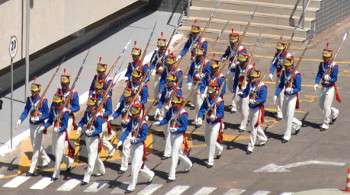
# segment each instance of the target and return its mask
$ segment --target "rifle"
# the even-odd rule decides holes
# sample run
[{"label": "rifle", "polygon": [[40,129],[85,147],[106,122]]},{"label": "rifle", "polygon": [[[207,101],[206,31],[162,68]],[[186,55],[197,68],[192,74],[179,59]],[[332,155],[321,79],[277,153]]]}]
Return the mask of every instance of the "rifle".
[{"label": "rifle", "polygon": [[212,48],[214,50],[216,46],[218,41],[221,37],[227,27],[229,23],[229,20],[227,20],[220,32],[216,38],[214,44]]},{"label": "rifle", "polygon": [[60,63],[57,67],[54,73],[51,77],[47,85],[46,86],[46,87],[42,93],[39,101],[36,105],[31,115],[34,116],[38,116],[39,114],[39,110],[42,106],[42,102],[44,101],[46,95],[49,88],[57,74],[61,66],[61,65],[65,59],[65,58],[64,56]]},{"label": "rifle", "polygon": [[143,53],[140,61],[142,66],[143,63],[145,62],[143,62],[147,52],[149,46],[155,30],[157,25],[157,20],[154,25],[148,40],[143,52]]}]

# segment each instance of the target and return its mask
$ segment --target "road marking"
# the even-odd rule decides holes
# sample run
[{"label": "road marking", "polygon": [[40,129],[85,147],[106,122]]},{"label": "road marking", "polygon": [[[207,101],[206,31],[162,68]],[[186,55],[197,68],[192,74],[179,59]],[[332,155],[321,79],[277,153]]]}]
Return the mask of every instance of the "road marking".
[{"label": "road marking", "polygon": [[30,187],[30,189],[39,190],[45,189],[46,187],[52,183],[53,183],[53,182],[50,177],[43,177],[43,178]]},{"label": "road marking", "polygon": [[190,188],[190,186],[184,185],[178,185],[174,187],[173,187],[170,191],[165,194],[168,195],[179,195],[186,191],[186,190]]},{"label": "road marking", "polygon": [[258,169],[254,170],[254,172],[268,172],[272,173],[281,172],[290,172],[289,168],[293,168],[301,166],[312,165],[321,165],[340,166],[345,166],[346,164],[347,163],[339,162],[325,161],[309,160],[311,161],[307,161],[292,163],[285,165],[277,165],[273,163],[269,164]]},{"label": "road marking", "polygon": [[294,193],[292,192],[284,192],[279,195],[292,195]]},{"label": "road marking", "polygon": [[225,193],[223,194],[226,195],[237,195],[241,194],[247,190],[241,189],[232,188]]},{"label": "road marking", "polygon": [[18,176],[14,178],[5,184],[4,183],[3,187],[8,188],[16,188],[25,182],[32,177],[22,176]]},{"label": "road marking", "polygon": [[203,187],[197,191],[194,195],[208,195],[210,194],[218,188],[215,187]]},{"label": "road marking", "polygon": [[147,186],[144,189],[137,193],[139,195],[150,195],[154,193],[156,191],[164,185],[161,184],[151,184]]},{"label": "road marking", "polygon": [[251,195],[267,195],[271,193],[270,191],[257,191],[253,194]]},{"label": "road marking", "polygon": [[95,182],[88,187],[88,188],[84,190],[84,192],[88,192],[93,193],[97,192],[103,188],[109,185],[108,184],[108,183],[104,181],[99,181],[101,182]]},{"label": "road marking", "polygon": [[81,183],[81,181],[77,179],[71,179],[69,180],[60,186],[57,190],[58,191],[70,191],[75,188],[75,187]]}]

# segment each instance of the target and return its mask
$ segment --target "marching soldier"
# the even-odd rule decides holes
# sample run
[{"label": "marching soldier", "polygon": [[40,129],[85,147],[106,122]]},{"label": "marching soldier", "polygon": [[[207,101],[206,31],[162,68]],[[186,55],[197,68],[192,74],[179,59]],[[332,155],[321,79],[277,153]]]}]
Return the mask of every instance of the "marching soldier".
[{"label": "marching soldier", "polygon": [[[104,121],[103,113],[98,113],[98,99],[94,95],[88,98],[87,109],[85,112],[83,117],[79,123],[78,128],[79,133],[84,129],[85,141],[88,154],[88,166],[84,175],[83,180],[81,184],[84,185],[88,184],[93,173],[96,165],[96,170],[99,170],[94,176],[100,176],[105,174],[105,168],[103,163],[98,154],[99,142],[99,136],[102,132],[102,125]],[[90,125],[89,122],[95,116],[93,115],[98,115],[93,122]]]},{"label": "marching soldier", "polygon": [[[222,99],[226,91],[226,83],[224,74],[221,73],[219,69],[220,69],[220,63],[222,63],[218,60],[213,58],[207,62],[208,71],[206,71],[206,73],[202,79],[199,85],[199,89],[196,94],[197,98],[197,103],[198,107],[202,106],[203,102],[204,101],[207,94],[207,90],[211,81],[216,82],[218,86],[224,85],[219,93],[219,95]],[[202,124],[200,120],[196,119],[196,125],[200,126]]]},{"label": "marching soldier", "polygon": [[[275,55],[272,61],[269,72],[269,77],[272,82],[273,80],[273,76],[276,71],[276,78],[277,76],[276,83],[278,83],[279,79],[280,79],[283,67],[283,61],[287,52],[287,42],[285,41],[281,38],[279,42],[278,42],[276,46],[276,50]],[[277,120],[279,120],[283,119],[282,108],[284,96],[284,93],[280,93],[280,95],[274,97],[273,101],[276,107],[277,113]]]},{"label": "marching soldier", "polygon": [[247,148],[247,155],[253,152],[255,145],[263,146],[267,143],[267,138],[261,126],[264,121],[264,104],[266,100],[267,94],[267,87],[261,80],[261,71],[254,69],[252,69],[249,74],[249,83],[246,88],[244,92],[249,98],[250,118],[252,130],[250,136],[250,141]]},{"label": "marching soldier", "polygon": [[238,63],[235,70],[235,73],[233,85],[233,96],[237,104],[238,109],[240,112],[242,116],[242,120],[240,124],[239,131],[241,132],[246,131],[247,124],[249,115],[249,98],[248,96],[244,96],[243,92],[247,86],[248,80],[248,76],[253,67],[253,65],[249,64],[249,60],[250,56],[248,50],[242,46],[240,46],[238,56]]},{"label": "marching soldier", "polygon": [[126,130],[121,134],[118,144],[118,148],[127,140],[129,140],[131,144],[132,163],[131,168],[131,180],[127,188],[127,191],[130,192],[134,191],[137,183],[139,171],[146,176],[149,183],[151,183],[155,174],[145,164],[146,157],[145,152],[146,147],[144,142],[147,136],[149,126],[148,126],[146,122],[143,118],[143,105],[139,102],[134,102],[130,109],[131,117],[130,121],[127,125]]},{"label": "marching soldier", "polygon": [[31,85],[31,96],[27,98],[26,104],[22,113],[19,118],[17,122],[18,127],[27,117],[29,113],[30,115],[29,121],[30,127],[30,136],[33,149],[33,153],[31,161],[31,165],[27,174],[27,176],[32,176],[36,175],[35,171],[37,166],[46,166],[50,163],[50,159],[44,149],[42,145],[42,137],[43,135],[42,128],[44,121],[48,118],[49,112],[48,102],[46,98],[40,96],[41,86],[40,84],[34,81]]},{"label": "marching soldier", "polygon": [[126,87],[131,89],[132,93],[137,97],[133,97],[136,98],[134,99],[138,101],[143,105],[145,105],[147,103],[148,97],[148,87],[145,81],[144,82],[144,77],[147,77],[147,72],[143,72],[145,71],[140,67],[138,67],[132,72],[131,76],[131,80],[127,82],[127,83]]},{"label": "marching soldier", "polygon": [[[107,84],[107,86],[110,81],[111,83],[111,79],[107,77],[106,73],[108,65],[103,63],[99,62],[96,69],[97,73],[95,74],[91,84],[90,87],[89,92],[89,96],[91,96],[95,91],[96,82],[100,81],[101,80],[105,80],[105,81]],[[109,93],[112,93],[112,89],[111,92]]]},{"label": "marching soldier", "polygon": [[[182,95],[182,90],[176,85],[178,84],[176,75],[174,74],[169,74],[167,78],[167,85],[166,89],[162,94],[155,113],[155,118],[159,120],[160,121],[162,121],[167,112],[169,111],[172,106],[171,104],[171,100],[173,96],[177,94]],[[165,144],[165,148],[164,153],[162,157],[162,160],[164,160],[171,157],[171,133],[168,128],[164,129],[166,143]]]},{"label": "marching soldier", "polygon": [[222,83],[219,87],[218,82],[210,81],[208,88],[208,96],[204,99],[203,103],[200,108],[197,117],[198,123],[202,123],[205,115],[206,120],[205,133],[205,140],[208,147],[209,155],[207,165],[208,169],[209,168],[213,167],[214,163],[214,155],[218,159],[220,158],[223,151],[223,146],[219,143],[222,142],[224,125],[223,121],[224,115],[224,101],[219,92],[222,87],[223,89]]},{"label": "marching soldier", "polygon": [[[67,69],[64,69],[64,73],[61,76],[61,90],[63,94],[64,98],[64,102],[68,102],[68,106],[64,108],[64,112],[68,112],[70,116],[69,118],[68,125],[68,131],[72,130],[72,126],[74,130],[75,129],[77,128],[75,120],[75,113],[77,113],[80,109],[79,97],[78,92],[73,89],[73,90],[70,89],[70,85],[69,87],[71,81],[70,76],[66,70]],[[70,97],[69,99],[66,97]]]},{"label": "marching soldier", "polygon": [[[110,141],[112,138],[113,134],[110,123],[113,111],[112,98],[108,93],[106,101],[103,106],[102,112],[103,116],[102,116],[104,120],[103,121],[101,138],[102,146],[107,149],[108,157],[112,157],[115,151],[114,147]],[[105,80],[99,80],[95,82],[95,87],[96,97],[99,105],[102,102],[104,93],[107,88],[107,86],[105,82]]]},{"label": "marching soldier", "polygon": [[[130,88],[126,87],[123,92],[123,94],[117,106],[117,108],[113,114],[113,118],[115,119],[121,116],[121,121],[122,131],[125,131],[128,123],[130,122],[129,111],[130,106],[131,108],[133,96],[132,91]],[[119,172],[121,174],[127,171],[130,153],[130,148],[131,144],[129,139],[128,141],[128,139],[124,141],[121,153],[122,154],[121,159],[121,164]]]},{"label": "marching soldier", "polygon": [[278,96],[284,89],[285,100],[284,98],[282,110],[283,112],[283,116],[286,121],[285,131],[284,135],[282,139],[282,143],[286,143],[290,140],[292,131],[293,129],[295,132],[295,134],[298,134],[302,126],[302,122],[296,118],[294,116],[295,109],[299,107],[299,93],[301,90],[301,79],[302,81],[301,74],[295,69],[294,64],[294,56],[288,52],[283,62],[284,68],[281,74],[280,81],[277,87],[276,86],[275,96]]},{"label": "marching soldier", "polygon": [[[209,67],[204,55],[204,49],[200,48],[196,48],[195,51],[196,56],[192,61],[190,65],[190,66],[187,79],[187,89],[190,93],[191,92],[193,84],[198,85],[201,80],[208,71],[209,73]],[[186,102],[186,105],[193,109],[195,108],[195,105],[191,102],[195,102],[196,98],[197,97],[193,96],[193,100],[188,102]],[[198,107],[201,105],[197,105]]]},{"label": "marching soldier", "polygon": [[183,152],[182,147],[183,143],[187,141],[185,137],[185,133],[187,129],[188,125],[188,114],[184,108],[184,99],[181,93],[178,93],[173,95],[172,102],[172,106],[166,114],[164,119],[160,121],[157,121],[153,124],[158,125],[167,125],[170,136],[171,143],[170,147],[172,160],[171,163],[168,179],[169,182],[175,181],[176,170],[178,163],[179,159],[184,162],[186,167],[185,171],[187,172],[192,168],[192,163],[190,159],[185,155],[189,149],[187,144],[184,144],[184,148],[185,152]]},{"label": "marching soldier", "polygon": [[167,40],[164,38],[163,37],[163,31],[160,38],[158,38],[157,43],[157,48],[154,52],[151,58],[150,63],[150,70],[153,76],[154,75],[155,75],[154,84],[154,97],[158,97],[159,92],[160,78],[165,68],[164,65],[165,65],[166,53]]},{"label": "marching soldier", "polygon": [[[127,70],[125,74],[125,79],[128,81],[130,81],[132,76],[133,71],[138,67],[140,67],[144,73],[148,73],[148,67],[147,65],[143,65],[141,61],[141,57],[142,51],[140,48],[136,47],[136,40],[135,42],[135,46],[132,48],[131,53],[131,54],[133,61],[128,64]],[[149,77],[148,75],[145,79],[145,82],[149,81]]]},{"label": "marching soldier", "polygon": [[66,109],[64,109],[64,95],[61,89],[58,89],[53,98],[49,114],[49,117],[46,123],[41,128],[45,133],[49,127],[54,124],[52,138],[52,148],[55,155],[55,168],[51,179],[54,181],[57,180],[60,174],[60,166],[62,159],[66,163],[68,172],[71,169],[74,161],[71,157],[67,156],[64,154],[67,138],[68,137],[67,132],[68,134],[67,127],[68,129],[69,111]]},{"label": "marching soldier", "polygon": [[341,102],[340,96],[336,84],[339,70],[338,65],[333,62],[333,50],[328,48],[328,44],[327,47],[323,51],[323,62],[320,63],[317,74],[315,80],[315,86],[314,84],[315,92],[318,88],[321,83],[322,87],[320,91],[320,95],[319,104],[323,112],[323,122],[321,126],[321,131],[329,130],[329,125],[334,123],[337,118],[339,114],[339,110],[333,106],[332,108],[332,104],[335,94],[337,102]]},{"label": "marching soldier", "polygon": [[[236,62],[234,62],[235,57],[237,53],[237,50],[239,46],[238,44],[239,44],[240,37],[239,33],[235,31],[232,28],[232,32],[229,35],[229,45],[225,51],[225,52],[222,57],[221,60],[222,61],[228,60],[229,65],[228,68],[227,77],[228,85],[227,85],[230,89],[228,90],[232,90],[231,86],[233,86],[233,82],[235,74],[236,64]],[[231,111],[231,112],[235,112],[237,111],[237,107],[234,98],[232,98]],[[234,92],[232,91],[231,91],[232,93]]]},{"label": "marching soldier", "polygon": [[159,94],[158,98],[160,98],[160,94],[162,94],[166,87],[167,79],[168,74],[175,74],[177,79],[178,85],[178,87],[182,88],[183,75],[183,71],[175,64],[176,62],[175,56],[174,53],[170,52],[169,53],[166,58],[166,70],[164,71],[163,72],[160,79],[160,87]]},{"label": "marching soldier", "polygon": [[201,28],[197,25],[193,24],[191,28],[191,32],[189,35],[189,37],[180,53],[177,58],[176,61],[184,57],[189,50],[191,51],[191,59],[194,59],[195,57],[195,48],[203,48],[204,52],[204,54],[202,55],[206,56],[208,51],[208,42],[202,37],[200,35]]}]

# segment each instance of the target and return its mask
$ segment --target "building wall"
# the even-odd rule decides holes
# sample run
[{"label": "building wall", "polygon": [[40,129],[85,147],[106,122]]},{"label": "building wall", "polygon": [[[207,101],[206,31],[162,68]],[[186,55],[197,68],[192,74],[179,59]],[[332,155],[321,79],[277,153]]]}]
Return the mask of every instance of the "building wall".
[{"label": "building wall", "polygon": [[[107,16],[112,14],[121,9],[139,0],[32,0],[32,7],[30,11],[30,54],[31,54],[63,38],[68,36],[93,23],[98,21]],[[28,0],[8,0],[6,1],[0,1],[0,70],[9,65],[10,61],[8,50],[9,40],[11,35],[16,35],[19,42],[17,55],[13,62],[15,62],[25,57],[25,3],[30,1]]]}]

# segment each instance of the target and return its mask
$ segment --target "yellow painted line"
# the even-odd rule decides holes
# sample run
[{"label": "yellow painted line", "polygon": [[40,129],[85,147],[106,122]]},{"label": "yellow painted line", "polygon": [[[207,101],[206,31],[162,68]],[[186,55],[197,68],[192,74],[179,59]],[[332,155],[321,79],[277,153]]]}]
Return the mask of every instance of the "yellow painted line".
[{"label": "yellow painted line", "polygon": [[[263,81],[265,84],[270,85],[276,85],[276,82],[274,81],[268,81],[267,80]],[[302,84],[302,87],[310,87],[311,88],[312,87],[313,89],[314,85],[315,84]]]},{"label": "yellow painted line", "polygon": [[149,133],[146,138],[145,143],[146,147],[148,151],[152,151],[153,147],[153,134]]},{"label": "yellow painted line", "polygon": [[[265,107],[265,110],[271,112],[277,112],[276,109],[277,108],[271,107]],[[300,109],[296,109],[295,112],[300,113],[307,113],[305,111]]]},{"label": "yellow painted line", "polygon": [[20,156],[18,164],[19,168],[18,171],[20,173],[24,173],[28,171],[31,164],[31,159],[25,154],[32,151],[33,151],[30,138],[28,137],[21,141],[20,144],[19,148],[20,150]]}]

